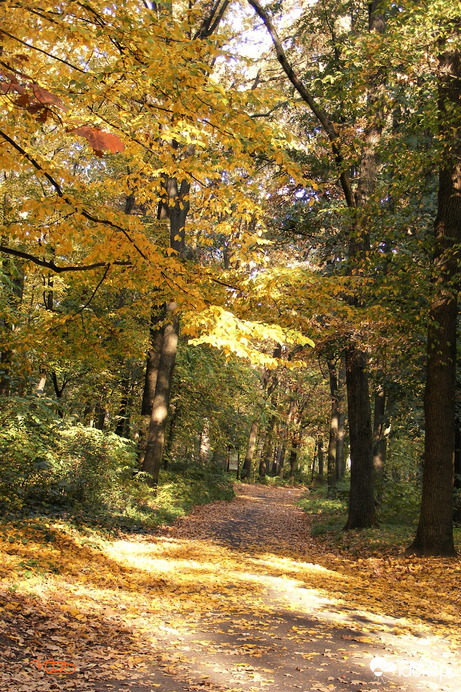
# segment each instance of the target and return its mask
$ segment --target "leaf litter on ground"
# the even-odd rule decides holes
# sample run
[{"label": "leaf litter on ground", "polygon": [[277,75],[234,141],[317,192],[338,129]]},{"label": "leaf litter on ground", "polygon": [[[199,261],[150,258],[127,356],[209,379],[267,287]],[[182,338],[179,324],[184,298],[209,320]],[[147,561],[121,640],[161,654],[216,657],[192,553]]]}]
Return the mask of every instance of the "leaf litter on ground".
[{"label": "leaf litter on ground", "polygon": [[[381,555],[376,551],[356,557],[310,535],[311,518],[294,505],[303,489],[239,485],[234,501],[202,506],[169,527],[144,535],[125,534],[110,538],[78,531],[66,523],[36,518],[0,534],[0,647],[4,664],[0,674],[0,688],[17,692],[61,690],[180,690],[206,689],[242,691],[291,689],[311,690],[434,689],[459,690],[456,654],[460,641],[460,560],[405,558],[398,549]],[[36,663],[52,659],[75,665],[75,673],[51,675]],[[394,673],[376,677],[369,664],[379,656],[394,665]]]}]

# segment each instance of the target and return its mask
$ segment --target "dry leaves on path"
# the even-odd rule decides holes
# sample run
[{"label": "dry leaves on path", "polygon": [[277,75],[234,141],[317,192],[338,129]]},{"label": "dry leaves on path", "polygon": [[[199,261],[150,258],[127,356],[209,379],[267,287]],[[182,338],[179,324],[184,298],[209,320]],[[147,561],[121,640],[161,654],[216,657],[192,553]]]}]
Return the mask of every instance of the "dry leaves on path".
[{"label": "dry leaves on path", "polygon": [[[2,621],[0,639],[4,661],[0,688],[14,692],[61,690],[184,690],[205,689],[245,691],[294,689],[317,690],[429,689],[458,691],[461,672],[450,647],[459,646],[459,561],[364,557],[358,561],[334,553],[310,535],[310,518],[293,505],[303,491],[240,485],[235,501],[204,506],[157,535],[127,536],[117,540],[87,539],[59,523],[30,522],[10,543],[6,535],[1,542],[0,592]],[[64,660],[76,666],[74,674],[51,675],[33,661]],[[369,668],[371,661],[380,659],[389,667],[380,677]],[[437,595],[440,583],[445,597]]]}]

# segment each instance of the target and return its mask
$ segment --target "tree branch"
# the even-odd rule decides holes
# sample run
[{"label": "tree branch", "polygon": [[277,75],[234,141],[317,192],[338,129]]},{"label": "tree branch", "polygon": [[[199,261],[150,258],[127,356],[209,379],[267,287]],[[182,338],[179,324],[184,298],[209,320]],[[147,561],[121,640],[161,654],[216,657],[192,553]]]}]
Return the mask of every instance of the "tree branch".
[{"label": "tree branch", "polygon": [[[107,266],[107,262],[99,262],[87,265],[74,265],[62,266],[58,265],[52,260],[48,261],[37,257],[29,253],[11,248],[4,245],[0,245],[0,252],[20,258],[51,270],[52,271],[57,274],[68,272],[72,272],[87,271]],[[131,266],[131,263],[127,261],[116,261],[111,264],[118,266]]]},{"label": "tree branch", "polygon": [[72,318],[83,312],[91,303],[100,287],[104,281],[111,267],[111,263],[107,264],[104,272],[100,280],[96,286],[87,302],[75,313],[72,316]]},{"label": "tree branch", "polygon": [[338,168],[341,185],[345,198],[348,207],[355,208],[355,203],[350,181],[349,176],[344,169],[344,160],[339,146],[338,135],[333,124],[326,114],[295,73],[287,57],[284,49],[273,24],[265,9],[261,6],[258,0],[247,0],[262,20],[271,38],[275,48],[277,58],[288,78],[305,103],[308,105],[315,116],[324,129],[330,141],[333,154]]},{"label": "tree branch", "polygon": [[86,74],[85,71],[63,59],[51,54],[44,50],[28,43],[13,35],[2,29],[0,30],[0,34],[3,34],[18,42],[26,47],[41,53],[75,70],[84,74]]},{"label": "tree branch", "polygon": [[[29,161],[36,170],[41,172],[56,191],[59,197],[72,208],[76,209],[74,203],[65,195],[57,181],[29,154],[24,149],[5,133],[0,130],[0,136],[6,141],[28,161]],[[138,247],[136,243],[125,229],[117,224],[107,219],[100,219],[83,209],[79,211],[83,217],[97,224],[104,225],[122,233],[133,246],[143,259],[147,260],[145,253]]]}]

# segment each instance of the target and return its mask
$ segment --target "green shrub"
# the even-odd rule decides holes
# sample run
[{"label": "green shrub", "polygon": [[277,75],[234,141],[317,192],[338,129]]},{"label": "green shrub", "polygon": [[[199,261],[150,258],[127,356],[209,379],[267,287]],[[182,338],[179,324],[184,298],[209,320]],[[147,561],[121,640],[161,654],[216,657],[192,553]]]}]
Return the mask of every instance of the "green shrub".
[{"label": "green shrub", "polygon": [[391,524],[412,523],[417,519],[419,512],[421,497],[421,488],[419,483],[406,481],[399,481],[391,479],[387,479],[384,484],[381,507],[380,505],[378,512],[378,519],[386,523]]},{"label": "green shrub", "polygon": [[148,528],[174,519],[190,510],[192,506],[218,500],[230,500],[233,496],[232,481],[219,464],[173,463],[167,472],[162,472],[158,489],[152,490],[145,482],[145,474],[137,471],[137,455],[135,443],[112,433],[63,422],[55,413],[52,404],[45,399],[34,397],[19,397],[4,399],[0,435],[0,511],[7,513],[20,513],[40,512],[69,514],[78,522],[127,528]]},{"label": "green shrub", "polygon": [[55,451],[57,440],[56,417],[52,407],[46,400],[35,397],[10,397],[1,399],[0,440],[0,509],[4,511],[17,511],[30,502],[43,500],[49,495],[56,470],[59,470],[59,461]]}]

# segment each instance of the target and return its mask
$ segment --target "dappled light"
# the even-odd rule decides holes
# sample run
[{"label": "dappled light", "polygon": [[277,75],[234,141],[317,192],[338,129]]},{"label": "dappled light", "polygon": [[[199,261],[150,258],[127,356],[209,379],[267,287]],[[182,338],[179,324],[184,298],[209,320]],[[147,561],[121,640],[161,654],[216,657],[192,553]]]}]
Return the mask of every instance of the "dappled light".
[{"label": "dappled light", "polygon": [[[157,533],[111,539],[74,531],[59,522],[28,521],[12,536],[4,530],[1,543],[2,626],[0,640],[15,670],[3,669],[3,685],[14,691],[50,690],[50,676],[32,664],[32,660],[63,659],[76,666],[76,672],[66,676],[65,689],[110,689],[145,689],[188,689],[245,690],[307,689],[303,682],[307,672],[318,690],[359,689],[379,689],[369,663],[378,656],[403,667],[406,661],[438,661],[443,668],[445,690],[451,690],[457,662],[454,652],[460,643],[458,590],[460,562],[410,560],[405,557],[357,559],[325,551],[325,546],[309,535],[310,519],[292,504],[301,491],[241,486],[237,500],[197,508],[192,515]],[[409,680],[389,673],[388,682],[394,689],[438,689],[430,675]],[[430,578],[435,572],[441,579],[436,584]],[[277,524],[271,527],[270,518],[277,516]]]}]

